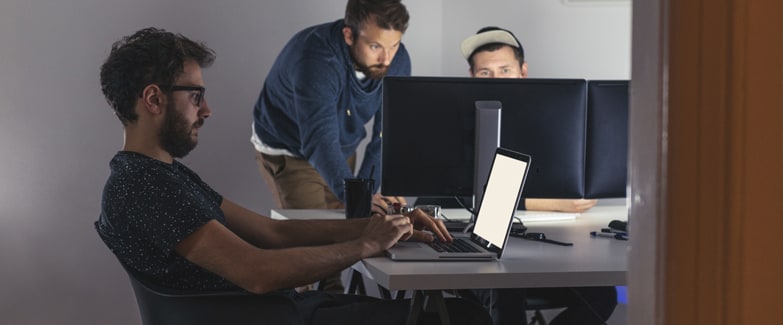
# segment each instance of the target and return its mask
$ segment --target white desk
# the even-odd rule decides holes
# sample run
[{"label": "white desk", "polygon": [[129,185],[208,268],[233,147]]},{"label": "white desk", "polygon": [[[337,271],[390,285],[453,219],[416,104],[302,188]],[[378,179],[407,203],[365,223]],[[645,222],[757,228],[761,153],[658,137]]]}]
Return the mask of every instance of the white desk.
[{"label": "white desk", "polygon": [[[423,290],[487,288],[541,287],[603,286],[626,285],[628,242],[604,237],[589,237],[589,231],[599,231],[613,219],[626,220],[627,210],[620,200],[611,200],[612,205],[601,203],[572,221],[527,222],[528,232],[542,232],[550,239],[574,243],[574,246],[561,246],[511,237],[502,259],[494,261],[458,262],[407,262],[393,261],[385,257],[367,258],[353,267],[388,290]],[[277,219],[344,219],[343,210],[299,210],[281,209],[272,211],[271,216]]]},{"label": "white desk", "polygon": [[[442,324],[450,324],[441,289],[508,288],[610,286],[626,284],[628,242],[606,237],[592,237],[588,234],[607,226],[610,221],[616,219],[627,220],[627,210],[622,200],[606,200],[573,220],[525,222],[529,232],[542,232],[550,239],[559,241],[572,242],[574,246],[563,246],[511,237],[501,260],[491,261],[461,262],[446,261],[442,262],[411,262],[393,261],[385,257],[366,258],[353,266],[354,273],[360,272],[388,290],[415,290],[407,324],[416,324],[421,310],[438,310]],[[344,210],[273,210],[270,217],[277,219],[344,219]],[[445,214],[453,219],[461,212],[445,210]],[[526,211],[519,211],[518,216],[524,220]],[[463,219],[469,215],[464,212]]]},{"label": "white desk", "polygon": [[[325,220],[344,219],[344,209],[271,209],[271,218],[280,220],[291,219],[315,219]],[[534,223],[552,221],[567,221],[574,220],[580,214],[572,213],[542,212],[518,211],[517,216],[522,219],[525,223]],[[457,221],[470,219],[470,213],[464,209],[442,209],[442,214],[446,216],[451,220]],[[616,207],[614,205],[606,207]]]}]

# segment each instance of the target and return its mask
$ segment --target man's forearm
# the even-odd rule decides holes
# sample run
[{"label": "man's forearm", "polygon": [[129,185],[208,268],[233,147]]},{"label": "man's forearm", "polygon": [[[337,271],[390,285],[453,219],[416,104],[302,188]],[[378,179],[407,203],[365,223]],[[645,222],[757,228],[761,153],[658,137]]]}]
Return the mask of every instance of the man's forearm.
[{"label": "man's forearm", "polygon": [[367,225],[368,220],[363,219],[347,220],[274,220],[260,215],[242,207],[225,198],[224,199],[221,208],[224,212],[228,228],[246,241],[257,247],[266,248],[283,248],[303,246],[322,245],[347,241],[358,237]]},{"label": "man's forearm", "polygon": [[277,238],[273,241],[278,243],[277,248],[304,246],[324,245],[344,242],[358,238],[366,226],[369,219],[365,218],[345,220],[282,220],[275,223],[273,232]]},{"label": "man's forearm", "polygon": [[296,247],[281,249],[272,249],[260,248],[245,241],[218,222],[213,220],[198,229],[178,244],[176,249],[177,253],[194,263],[214,273],[251,292],[263,293],[285,288],[290,288],[312,282],[348,267],[362,258],[378,253],[384,248],[370,236],[363,239],[356,239],[335,244],[318,246]]},{"label": "man's forearm", "polygon": [[319,280],[343,270],[365,257],[369,257],[373,248],[358,239],[331,245],[293,248],[270,251],[263,255],[271,256],[271,260],[257,260],[257,268],[251,269],[249,274],[255,277],[246,284],[238,284],[247,290],[258,293],[263,293],[275,290],[296,287]]}]

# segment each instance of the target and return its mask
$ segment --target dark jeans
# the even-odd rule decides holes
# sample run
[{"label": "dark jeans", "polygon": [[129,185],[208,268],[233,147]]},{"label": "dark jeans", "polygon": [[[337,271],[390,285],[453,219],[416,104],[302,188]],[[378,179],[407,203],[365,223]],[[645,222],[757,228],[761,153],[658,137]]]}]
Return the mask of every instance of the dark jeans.
[{"label": "dark jeans", "polygon": [[470,290],[476,299],[488,309],[495,325],[526,324],[526,297],[535,297],[545,299],[552,303],[567,308],[550,321],[549,325],[577,324],[584,325],[597,324],[605,324],[617,305],[617,296],[615,287],[581,287],[559,288],[534,288],[490,289]]},{"label": "dark jeans", "polygon": [[[302,293],[292,293],[291,297],[295,301],[300,314],[303,318],[305,324],[319,325],[324,324],[341,324],[345,325],[356,324],[371,324],[375,325],[396,324],[406,324],[411,302],[409,299],[401,300],[383,300],[372,297],[354,295],[336,294],[314,291],[309,291]],[[452,325],[491,325],[491,319],[488,314],[480,305],[466,300],[455,298],[445,299]],[[423,313],[419,320],[419,324],[441,324],[437,313]]]}]

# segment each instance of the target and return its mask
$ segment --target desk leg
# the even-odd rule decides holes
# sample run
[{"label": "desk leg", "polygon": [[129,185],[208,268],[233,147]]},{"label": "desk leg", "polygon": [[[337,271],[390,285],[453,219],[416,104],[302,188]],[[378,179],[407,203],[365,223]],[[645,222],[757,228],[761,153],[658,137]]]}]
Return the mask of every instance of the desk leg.
[{"label": "desk leg", "polygon": [[413,294],[407,325],[417,325],[419,317],[422,311],[426,311],[430,312],[438,310],[440,320],[442,325],[450,325],[450,320],[443,295],[440,290],[416,290]]},{"label": "desk leg", "polygon": [[390,300],[391,298],[391,294],[390,290],[387,289],[379,284],[377,285],[381,298],[382,298],[386,300]]},{"label": "desk leg", "polygon": [[349,284],[347,293],[350,294],[366,295],[366,291],[364,286],[364,282],[362,276],[360,272],[356,270],[352,270],[351,280]]},{"label": "desk leg", "polygon": [[[392,295],[390,290],[387,289],[379,284],[377,285],[381,298],[388,300],[392,300]],[[405,299],[406,290],[399,290],[395,293],[394,298],[396,300],[400,300]]]}]

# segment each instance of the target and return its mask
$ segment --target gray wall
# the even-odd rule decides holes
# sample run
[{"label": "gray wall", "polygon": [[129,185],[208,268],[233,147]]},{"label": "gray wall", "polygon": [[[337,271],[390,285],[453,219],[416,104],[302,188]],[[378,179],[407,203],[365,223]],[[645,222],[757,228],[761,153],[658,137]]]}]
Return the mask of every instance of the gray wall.
[{"label": "gray wall", "polygon": [[[239,203],[266,214],[272,206],[270,196],[256,168],[250,144],[250,113],[265,74],[287,37],[304,27],[342,17],[345,0],[232,1],[178,0],[155,1],[81,0],[4,0],[0,6],[0,152],[0,324],[139,324],[135,302],[126,278],[113,256],[99,240],[91,224],[97,218],[102,187],[108,171],[108,160],[122,145],[121,125],[104,102],[98,86],[98,70],[113,41],[142,27],[157,26],[204,41],[219,53],[215,65],[204,72],[213,113],[201,133],[199,148],[184,160],[218,190]],[[459,41],[485,25],[499,25],[514,30],[527,48],[531,77],[629,78],[630,54],[630,5],[626,2],[613,6],[599,0],[576,6],[553,0],[408,0],[412,24],[404,39],[412,55],[414,75],[466,75],[467,66],[458,53]]]}]

